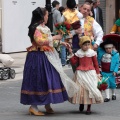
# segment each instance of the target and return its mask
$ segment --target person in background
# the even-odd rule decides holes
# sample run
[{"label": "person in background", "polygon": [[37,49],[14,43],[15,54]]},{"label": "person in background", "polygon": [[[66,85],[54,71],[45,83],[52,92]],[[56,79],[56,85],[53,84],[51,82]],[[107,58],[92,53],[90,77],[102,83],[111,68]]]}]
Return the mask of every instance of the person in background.
[{"label": "person in background", "polygon": [[55,34],[55,26],[54,26],[56,23],[60,23],[61,21],[61,14],[59,10],[60,4],[58,1],[53,1],[52,4],[53,9],[52,7],[53,18],[53,34]]},{"label": "person in background", "polygon": [[[82,32],[83,32],[85,36],[89,36],[90,38],[94,38],[95,45],[94,43],[93,48],[95,50],[97,50],[97,49],[100,44],[101,42],[102,44],[103,32],[103,31],[101,27],[96,21],[93,17],[89,16],[91,10],[91,6],[90,3],[86,2],[87,3],[84,3],[80,9],[80,11],[83,15],[84,17],[80,20],[81,22]],[[79,44],[79,39],[78,42]]]},{"label": "person in background", "polygon": [[93,7],[92,11],[94,19],[97,21],[102,28],[103,29],[104,28],[103,23],[103,15],[102,10],[99,6],[100,4],[100,0],[92,0],[93,2]]},{"label": "person in background", "polygon": [[[55,24],[60,23],[61,23],[61,14],[63,14],[59,11],[60,3],[58,1],[54,1],[52,2],[53,10],[52,8],[53,18],[53,35],[57,34],[56,33]],[[67,43],[65,43],[63,37],[61,42],[59,41],[55,42],[57,43],[56,47],[55,47],[59,54],[60,54],[59,46],[61,46],[62,49],[61,50],[62,55],[60,55],[61,59],[61,62],[64,67],[66,64],[66,50],[65,46],[67,46]]]},{"label": "person in background", "polygon": [[[61,45],[60,48],[60,55],[62,66],[65,66],[66,64],[67,55],[66,54],[66,47],[63,45]],[[65,11],[65,9],[62,5],[59,9],[59,10],[61,14],[61,17]],[[62,38],[62,42],[64,42],[64,38]]]},{"label": "person in background", "polygon": [[97,55],[99,64],[101,67],[101,69],[102,73],[101,71],[102,76],[108,78],[108,80],[106,81],[108,85],[108,87],[105,91],[106,97],[104,100],[104,102],[109,102],[110,100],[109,89],[111,89],[112,93],[112,100],[116,100],[116,96],[115,92],[116,88],[116,82],[115,77],[118,71],[119,65],[119,54],[116,50],[115,51],[116,45],[114,41],[114,35],[111,39],[108,35],[109,38],[105,37],[107,38],[104,38],[104,42],[100,44],[100,46],[97,52],[99,53]]},{"label": "person in background", "polygon": [[66,10],[65,11],[62,16],[62,20],[61,18],[62,22],[66,22],[72,25],[72,28],[75,30],[80,28],[80,24],[77,23],[80,23],[80,19],[84,16],[76,9],[77,5],[75,0],[67,0],[66,4],[67,6]]},{"label": "person in background", "polygon": [[119,20],[118,18],[112,28],[110,33],[113,34],[120,34],[120,9],[119,12]]},{"label": "person in background", "polygon": [[97,54],[94,50],[90,49],[91,41],[91,39],[87,36],[82,36],[79,43],[81,49],[79,49],[74,55],[71,48],[69,48],[69,51],[71,55],[70,62],[71,60],[71,64],[75,64],[78,63],[78,67],[76,69],[75,75],[73,81],[78,84],[79,88],[79,91],[74,95],[72,99],[70,99],[70,102],[74,104],[80,104],[79,109],[81,113],[84,109],[84,105],[87,105],[87,109],[86,114],[91,114],[91,104],[96,104],[101,103],[103,102],[103,98],[100,91],[99,91],[97,87],[98,81],[98,79],[101,79],[100,74],[97,58]]},{"label": "person in background", "polygon": [[67,0],[66,5],[67,7],[65,11],[62,16],[61,20],[63,21],[61,22],[66,22],[72,25],[72,26],[74,30],[71,31],[72,36],[71,34],[70,38],[72,38],[68,40],[71,40],[72,39],[71,43],[72,42],[74,41],[74,35],[77,36],[80,34],[81,34],[80,21],[80,19],[84,16],[76,9],[77,5],[75,0]]},{"label": "person in background", "polygon": [[59,10],[61,14],[61,17],[65,11],[65,9],[62,5],[60,8],[59,6]]},{"label": "person in background", "polygon": [[[89,16],[90,14],[91,8],[91,4],[87,2],[85,2],[82,6],[81,4],[80,11],[83,15],[83,17],[84,18],[80,19],[81,25],[81,33],[86,36],[89,36],[91,38],[95,38],[90,40],[92,41],[91,42],[94,40],[94,44],[93,46],[91,45],[94,50],[98,50],[97,49],[100,44],[101,43],[102,43],[103,32],[101,26],[97,23],[93,17]],[[76,52],[79,48],[80,50],[79,42],[79,38],[77,34],[73,36],[72,45],[73,52]],[[72,65],[73,72],[75,72],[76,68],[78,65],[76,64],[77,65]]]},{"label": "person in background", "polygon": [[91,7],[90,16],[93,17],[93,10],[92,12],[93,6],[93,0],[88,0],[84,1],[90,3]]}]

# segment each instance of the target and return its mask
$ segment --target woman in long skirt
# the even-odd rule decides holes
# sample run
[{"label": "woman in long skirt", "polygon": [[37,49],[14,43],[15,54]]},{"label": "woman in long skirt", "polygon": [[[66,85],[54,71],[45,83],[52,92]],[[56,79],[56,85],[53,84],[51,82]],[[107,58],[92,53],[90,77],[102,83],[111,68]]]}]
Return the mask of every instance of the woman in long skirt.
[{"label": "woman in long skirt", "polygon": [[29,27],[29,32],[28,34],[31,40],[32,45],[28,49],[27,47],[28,52],[25,63],[24,70],[23,81],[21,91],[21,100],[20,102],[25,105],[31,105],[29,109],[29,113],[32,114],[40,116],[45,114],[39,110],[37,106],[38,105],[45,105],[46,112],[49,113],[54,113],[53,109],[51,108],[50,103],[54,104],[59,103],[61,103],[67,100],[68,100],[68,96],[71,97],[76,93],[77,89],[77,85],[71,81],[69,77],[67,77],[63,70],[57,53],[53,47],[53,40],[56,39],[60,40],[62,37],[61,35],[57,35],[52,37],[51,34],[50,29],[46,26],[44,25],[47,23],[48,17],[48,11],[44,8],[42,8],[38,7],[38,8],[34,10],[32,14],[33,14],[30,26]]}]

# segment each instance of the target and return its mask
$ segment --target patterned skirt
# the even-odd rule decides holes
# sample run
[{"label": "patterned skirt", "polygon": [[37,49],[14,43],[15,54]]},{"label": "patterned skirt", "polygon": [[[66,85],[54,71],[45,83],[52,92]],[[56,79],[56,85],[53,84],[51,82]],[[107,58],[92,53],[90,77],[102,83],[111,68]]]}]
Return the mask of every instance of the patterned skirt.
[{"label": "patterned skirt", "polygon": [[24,68],[23,79],[21,90],[21,98],[20,102],[23,104],[28,105],[44,105],[52,103],[54,104],[59,103],[61,103],[67,100],[68,100],[68,96],[64,86],[62,82],[59,74],[56,70],[48,60],[44,52],[42,51],[32,51],[27,54],[26,60]]}]

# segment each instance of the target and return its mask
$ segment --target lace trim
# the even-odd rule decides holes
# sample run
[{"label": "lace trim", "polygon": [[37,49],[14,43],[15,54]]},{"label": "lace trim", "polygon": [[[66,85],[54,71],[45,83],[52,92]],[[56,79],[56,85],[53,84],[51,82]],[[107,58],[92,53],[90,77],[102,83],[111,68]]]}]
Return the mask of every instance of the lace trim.
[{"label": "lace trim", "polygon": [[84,52],[81,48],[80,50],[78,50],[75,54],[76,56],[81,58],[86,56],[87,57],[92,57],[98,54],[94,51],[95,50],[89,49],[89,50]]}]

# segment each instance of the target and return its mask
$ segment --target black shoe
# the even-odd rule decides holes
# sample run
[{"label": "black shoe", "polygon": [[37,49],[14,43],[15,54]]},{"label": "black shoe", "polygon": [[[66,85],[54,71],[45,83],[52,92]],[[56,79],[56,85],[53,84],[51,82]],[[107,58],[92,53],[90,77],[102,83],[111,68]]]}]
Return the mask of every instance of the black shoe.
[{"label": "black shoe", "polygon": [[105,97],[104,102],[109,102],[111,100],[107,98],[106,99]]},{"label": "black shoe", "polygon": [[112,95],[112,100],[116,100],[116,95]]},{"label": "black shoe", "polygon": [[90,115],[91,113],[91,111],[86,111],[86,115]]},{"label": "black shoe", "polygon": [[81,113],[84,109],[84,104],[80,104],[79,109],[79,110]]},{"label": "black shoe", "polygon": [[63,68],[65,65],[66,64],[62,64]]}]

